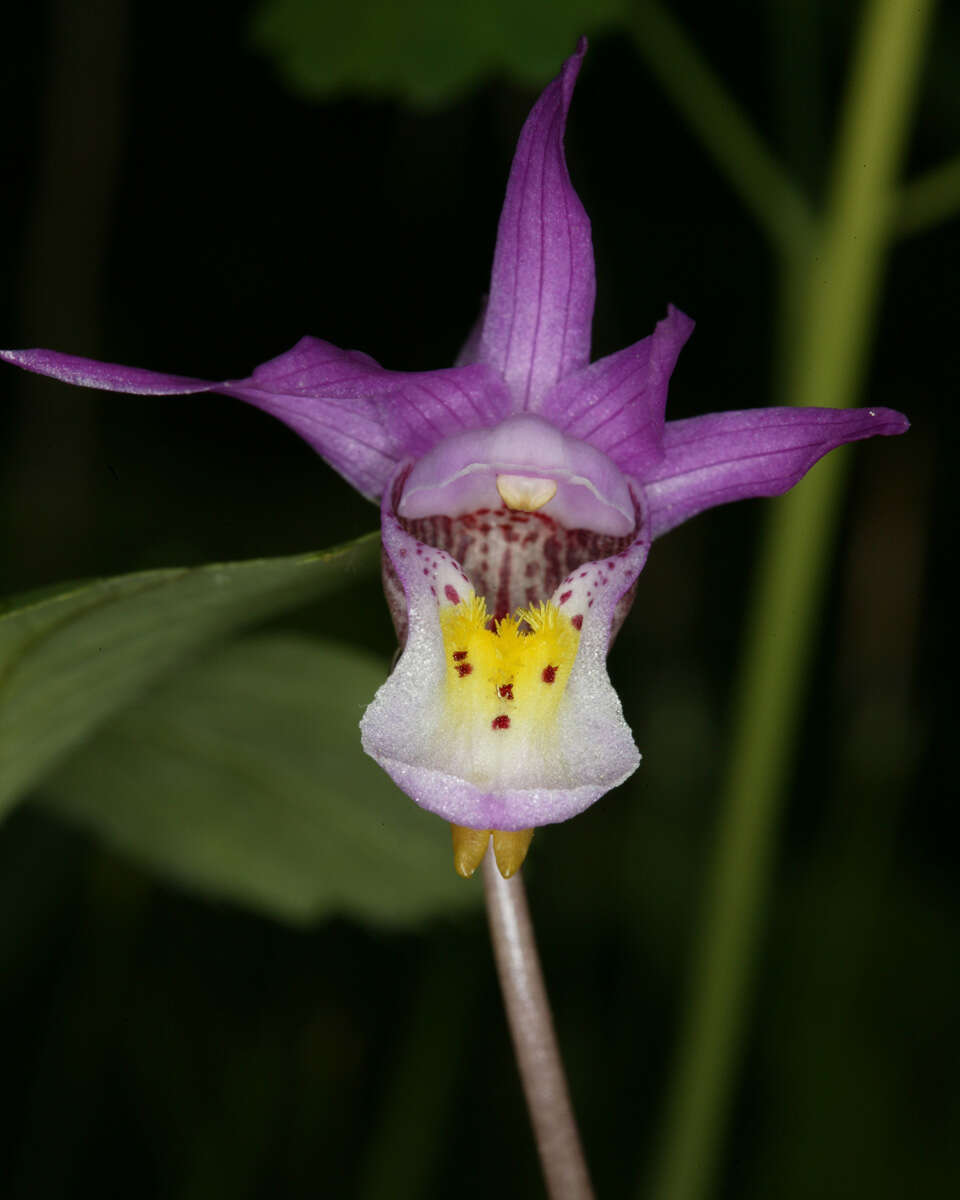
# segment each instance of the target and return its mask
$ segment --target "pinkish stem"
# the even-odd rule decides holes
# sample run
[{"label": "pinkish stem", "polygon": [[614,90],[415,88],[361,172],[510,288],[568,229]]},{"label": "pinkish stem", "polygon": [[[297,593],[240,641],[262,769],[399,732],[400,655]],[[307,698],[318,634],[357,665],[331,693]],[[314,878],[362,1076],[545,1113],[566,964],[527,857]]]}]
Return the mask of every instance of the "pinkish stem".
[{"label": "pinkish stem", "polygon": [[499,873],[492,853],[487,853],[483,865],[487,910],[496,964],[518,1065],[550,1200],[593,1200],[593,1193],[571,1104],[539,961],[521,871],[506,880]]}]

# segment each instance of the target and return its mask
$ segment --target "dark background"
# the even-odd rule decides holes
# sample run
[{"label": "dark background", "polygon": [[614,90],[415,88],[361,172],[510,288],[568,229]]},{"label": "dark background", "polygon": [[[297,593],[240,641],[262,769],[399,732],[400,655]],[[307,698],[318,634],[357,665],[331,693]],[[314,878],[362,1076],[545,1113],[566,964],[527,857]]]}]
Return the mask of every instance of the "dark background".
[{"label": "dark background", "polygon": [[[26,804],[0,833],[0,1053],[8,1115],[0,1130],[5,1195],[41,1200],[58,1196],[229,1197],[538,1195],[541,1187],[479,914],[390,935],[339,920],[301,930],[181,893]],[[57,3],[15,7],[4,19],[0,338],[213,379],[242,376],[307,332],[369,353],[391,368],[431,368],[452,362],[484,293],[510,155],[534,92],[494,77],[441,110],[417,113],[388,98],[305,102],[287,89],[247,35],[248,5],[213,1]],[[957,291],[960,221],[899,242],[889,263],[864,402],[902,408],[914,423],[909,436],[857,449],[765,924],[747,1048],[717,1195],[769,1197],[947,1197],[960,1185],[956,834],[954,769]],[[629,1195],[653,1152],[705,875],[711,860],[733,680],[763,505],[753,502],[707,514],[657,544],[611,666],[645,761],[634,779],[581,819],[538,835],[526,875],[582,1130],[601,1196]],[[71,578],[320,548],[376,527],[376,513],[278,423],[225,397],[135,398],[71,390],[4,371],[0,377],[0,567],[4,594]],[[593,38],[566,138],[572,175],[593,221],[599,288],[594,351],[603,355],[647,333],[671,300],[699,321],[670,390],[672,416],[773,403],[775,269],[761,235],[647,73],[626,34]],[[810,4],[817,53],[792,45],[767,4],[713,5],[687,0],[679,15],[714,65],[813,194],[819,194],[857,7]],[[933,36],[907,174],[935,165],[960,147],[960,21],[944,7]],[[391,654],[387,612],[373,594],[339,615],[343,637]],[[801,130],[790,117],[805,86],[810,114]]]}]

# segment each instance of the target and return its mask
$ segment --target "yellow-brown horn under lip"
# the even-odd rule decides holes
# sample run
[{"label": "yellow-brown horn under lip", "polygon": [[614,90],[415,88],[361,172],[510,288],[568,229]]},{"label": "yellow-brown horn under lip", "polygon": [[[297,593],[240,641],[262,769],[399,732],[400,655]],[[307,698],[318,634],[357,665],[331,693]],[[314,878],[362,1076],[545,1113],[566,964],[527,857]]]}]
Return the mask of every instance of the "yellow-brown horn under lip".
[{"label": "yellow-brown horn under lip", "polygon": [[494,852],[498,869],[503,878],[508,879],[519,870],[525,859],[534,833],[533,829],[507,832],[503,831],[477,830],[451,823],[451,830],[455,869],[462,878],[470,878],[481,863],[487,851],[492,835]]},{"label": "yellow-brown horn under lip", "polygon": [[478,830],[451,823],[451,830],[455,870],[462,878],[470,878],[482,861],[487,850],[492,830]]},{"label": "yellow-brown horn under lip", "polygon": [[503,878],[508,879],[520,869],[526,857],[534,832],[534,828],[511,832],[493,831],[493,848],[498,868]]}]

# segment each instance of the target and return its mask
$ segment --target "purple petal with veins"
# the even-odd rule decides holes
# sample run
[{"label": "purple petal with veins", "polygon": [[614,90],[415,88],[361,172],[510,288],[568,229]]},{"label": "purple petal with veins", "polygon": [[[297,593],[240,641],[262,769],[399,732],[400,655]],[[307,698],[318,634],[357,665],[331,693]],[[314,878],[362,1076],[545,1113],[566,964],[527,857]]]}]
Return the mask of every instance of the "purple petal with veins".
[{"label": "purple petal with veins", "polygon": [[641,477],[643,472],[663,457],[662,443],[665,411],[669,380],[680,352],[693,330],[695,322],[670,304],[667,317],[658,323],[653,334],[629,347],[598,361],[566,377],[550,391],[544,402],[542,414],[568,435],[584,440],[606,453],[624,473]]},{"label": "purple petal with veins", "polygon": [[402,458],[423,454],[452,434],[484,424],[494,424],[509,411],[509,398],[503,383],[488,367],[476,365],[421,372],[398,372],[385,369],[368,356],[355,351],[345,351],[315,338],[303,338],[292,350],[258,367],[249,379],[220,385],[217,390],[245,399],[282,420],[303,437],[354,486],[371,498],[378,498]]},{"label": "purple petal with veins", "polygon": [[484,297],[481,311],[474,323],[457,356],[454,365],[458,367],[475,364],[480,360],[482,336],[486,316],[487,298]]}]

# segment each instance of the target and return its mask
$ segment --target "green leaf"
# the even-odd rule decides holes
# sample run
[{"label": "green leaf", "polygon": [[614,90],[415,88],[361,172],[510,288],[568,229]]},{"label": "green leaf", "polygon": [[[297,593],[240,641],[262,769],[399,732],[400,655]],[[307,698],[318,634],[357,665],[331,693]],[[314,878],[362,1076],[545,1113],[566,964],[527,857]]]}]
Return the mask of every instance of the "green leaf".
[{"label": "green leaf", "polygon": [[358,723],[363,710],[387,675],[387,664],[357,649],[286,633],[246,639],[216,651],[211,658],[141,698],[47,779],[41,791],[42,801],[164,875],[207,894],[300,922],[341,912],[392,926],[478,902],[480,890],[454,874],[447,823],[418,809],[361,750]]},{"label": "green leaf", "polygon": [[89,583],[70,585],[55,596],[27,597],[21,606],[0,615],[0,815],[67,751],[143,689],[211,643],[244,626],[315,600],[376,566],[379,540],[375,533],[346,546],[314,554],[187,569],[156,570]]},{"label": "green leaf", "polygon": [[316,4],[315,0],[263,0],[253,19],[252,39],[271,56],[291,87],[311,97],[323,98],[341,91],[394,95],[422,108],[443,105],[486,76],[505,72],[529,86],[541,86],[556,74],[562,61],[572,52],[578,35],[618,26],[625,21],[626,0],[487,0],[482,4],[456,4],[446,0],[359,0],[343,5]]}]

